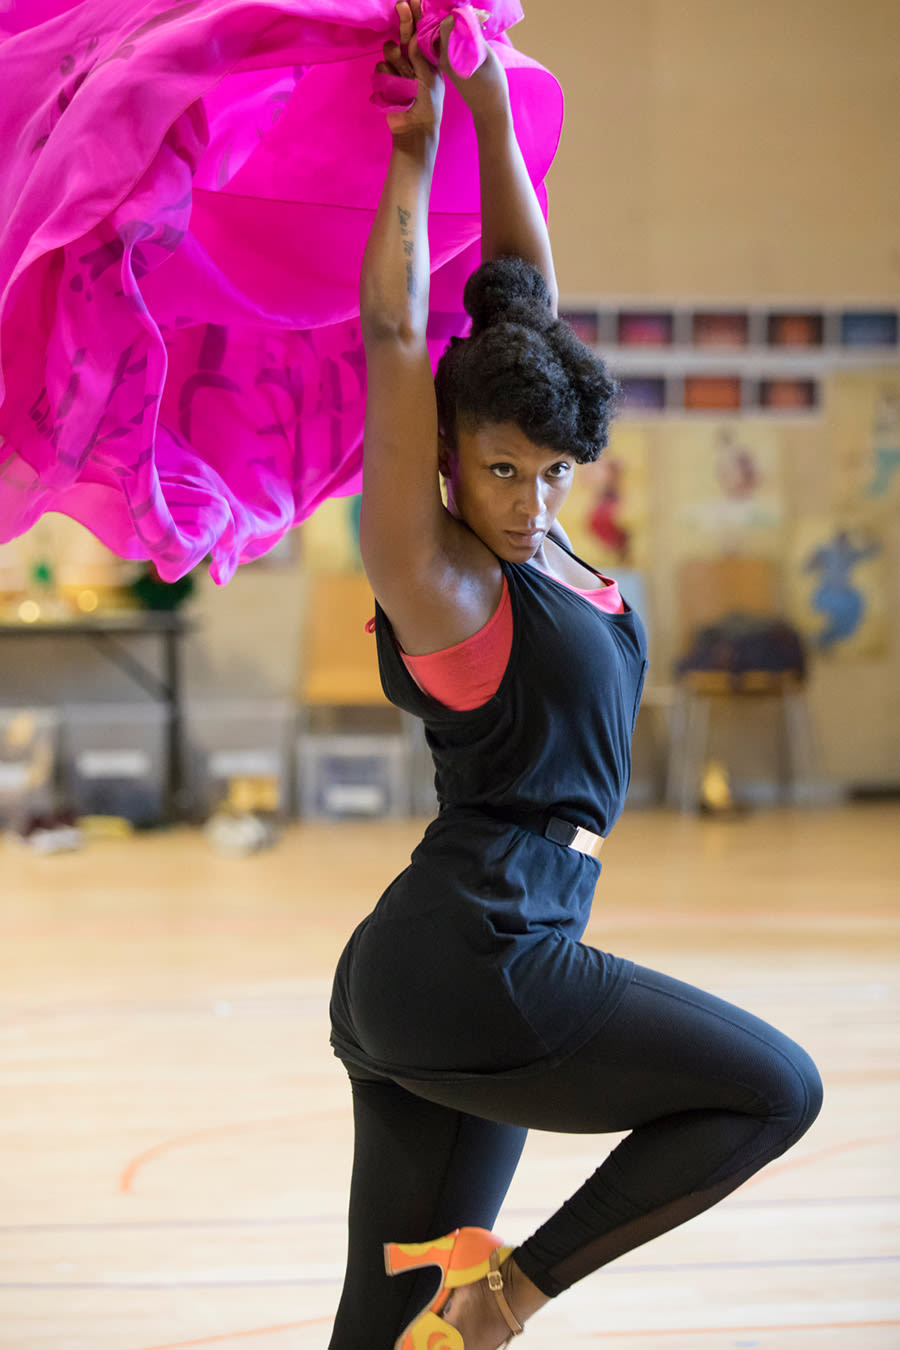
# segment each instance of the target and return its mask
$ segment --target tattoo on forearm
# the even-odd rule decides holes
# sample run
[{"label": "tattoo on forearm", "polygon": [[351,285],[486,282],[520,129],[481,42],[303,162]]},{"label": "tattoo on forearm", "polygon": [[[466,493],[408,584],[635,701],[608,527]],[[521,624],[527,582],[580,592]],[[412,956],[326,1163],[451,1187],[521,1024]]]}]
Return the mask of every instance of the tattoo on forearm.
[{"label": "tattoo on forearm", "polygon": [[411,227],[411,211],[398,206],[397,208],[403,252],[406,260],[407,293],[411,298],[415,298],[417,291],[417,281],[415,273],[415,247]]}]

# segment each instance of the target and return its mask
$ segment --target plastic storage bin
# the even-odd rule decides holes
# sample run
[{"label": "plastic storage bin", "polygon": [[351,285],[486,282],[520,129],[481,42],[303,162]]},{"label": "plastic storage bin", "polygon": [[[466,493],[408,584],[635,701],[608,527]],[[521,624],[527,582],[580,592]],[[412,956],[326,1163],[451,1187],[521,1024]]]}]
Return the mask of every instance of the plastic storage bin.
[{"label": "plastic storage bin", "polygon": [[296,711],[291,701],[275,699],[238,699],[189,704],[186,712],[187,770],[192,809],[198,818],[205,819],[229,800],[237,788],[248,809],[284,817],[292,810],[292,756]]},{"label": "plastic storage bin", "polygon": [[298,777],[300,814],[307,817],[378,816],[405,816],[411,813],[410,764],[409,741],[402,735],[391,736],[370,734],[344,735],[303,734],[298,740]]},{"label": "plastic storage bin", "polygon": [[64,781],[69,802],[79,815],[106,815],[122,817],[139,826],[156,825],[163,819],[168,765],[168,714],[165,706],[148,701],[144,703],[67,705],[63,709],[62,751]]},{"label": "plastic storage bin", "polygon": [[0,825],[20,825],[31,816],[46,813],[53,809],[57,756],[58,716],[55,710],[44,708],[1,708],[0,713]]},{"label": "plastic storage bin", "polygon": [[438,814],[438,802],[435,786],[435,773],[433,760],[425,738],[424,727],[420,719],[404,714],[404,728],[410,747],[410,768],[411,808],[414,815],[432,818]]}]

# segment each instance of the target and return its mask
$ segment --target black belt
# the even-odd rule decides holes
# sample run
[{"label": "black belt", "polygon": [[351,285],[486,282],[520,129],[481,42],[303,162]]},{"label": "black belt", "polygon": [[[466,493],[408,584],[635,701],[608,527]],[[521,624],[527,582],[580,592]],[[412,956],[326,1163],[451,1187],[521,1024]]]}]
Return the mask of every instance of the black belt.
[{"label": "black belt", "polygon": [[583,854],[597,858],[604,842],[604,837],[555,815],[548,817],[544,814],[518,813],[511,809],[507,811],[486,805],[474,808],[505,824],[522,827]]}]

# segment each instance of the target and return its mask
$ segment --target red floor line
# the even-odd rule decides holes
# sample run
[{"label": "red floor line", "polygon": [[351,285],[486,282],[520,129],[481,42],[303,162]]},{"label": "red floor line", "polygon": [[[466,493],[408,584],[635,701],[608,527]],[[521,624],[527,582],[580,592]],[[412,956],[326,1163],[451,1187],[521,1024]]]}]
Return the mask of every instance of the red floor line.
[{"label": "red floor line", "polygon": [[341,1110],[285,1117],[213,1127],[164,1140],[131,1159],[120,1174],[119,1189],[122,1194],[131,1194],[136,1175],[144,1165],[174,1149],[190,1145],[202,1140],[235,1133],[247,1133],[261,1129],[272,1129],[298,1123],[308,1123],[312,1119],[320,1120],[332,1116],[343,1119],[348,1111]]},{"label": "red floor line", "polygon": [[[853,1329],[900,1326],[900,1320],[880,1321],[834,1322],[807,1324],[772,1324],[748,1326],[731,1326],[676,1328],[655,1328],[647,1330],[610,1330],[594,1333],[592,1338],[634,1338],[656,1336],[694,1336],[706,1334],[744,1334],[748,1333],[814,1331],[836,1329]],[[154,1350],[170,1350],[170,1347],[159,1347]]]},{"label": "red floor line", "polygon": [[819,1162],[827,1157],[865,1147],[896,1142],[896,1135],[888,1134],[879,1136],[858,1138],[841,1142],[806,1154],[798,1158],[792,1158],[785,1162],[772,1164],[764,1168],[742,1186],[740,1191],[745,1191],[765,1182],[776,1175],[796,1170]]},{"label": "red floor line", "polygon": [[145,1350],[188,1350],[192,1347],[209,1345],[219,1342],[277,1333],[320,1325],[333,1322],[333,1317],[329,1315],[302,1321],[229,1333],[222,1333],[217,1335],[195,1339],[186,1342],[170,1343],[145,1348]]}]

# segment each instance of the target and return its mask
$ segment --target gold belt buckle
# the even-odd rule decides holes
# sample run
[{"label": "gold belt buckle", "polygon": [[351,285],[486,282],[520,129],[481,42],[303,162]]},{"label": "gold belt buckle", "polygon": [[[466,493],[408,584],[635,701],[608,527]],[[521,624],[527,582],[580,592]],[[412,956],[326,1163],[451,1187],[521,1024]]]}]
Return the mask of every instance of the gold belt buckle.
[{"label": "gold belt buckle", "polygon": [[559,817],[553,816],[548,822],[544,832],[546,836],[555,842],[571,848],[583,854],[597,858],[605,839],[583,827],[579,827]]},{"label": "gold belt buckle", "polygon": [[582,827],[576,827],[575,835],[568,846],[579,852],[597,858],[604,842],[604,838]]}]

